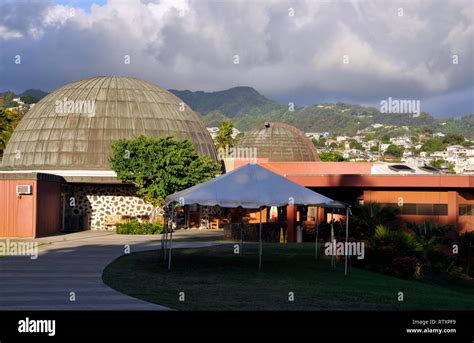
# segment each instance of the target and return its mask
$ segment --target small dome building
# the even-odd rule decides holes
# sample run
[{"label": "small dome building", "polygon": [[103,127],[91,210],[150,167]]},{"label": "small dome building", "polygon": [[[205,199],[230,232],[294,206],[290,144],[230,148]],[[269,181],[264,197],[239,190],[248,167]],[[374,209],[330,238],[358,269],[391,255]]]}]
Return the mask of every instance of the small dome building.
[{"label": "small dome building", "polygon": [[309,162],[320,161],[317,150],[309,138],[300,130],[293,126],[284,123],[272,122],[267,122],[262,127],[244,134],[243,138],[238,143],[238,148],[248,149],[252,149],[256,150],[257,158],[267,158],[269,162],[299,162],[304,161]]}]

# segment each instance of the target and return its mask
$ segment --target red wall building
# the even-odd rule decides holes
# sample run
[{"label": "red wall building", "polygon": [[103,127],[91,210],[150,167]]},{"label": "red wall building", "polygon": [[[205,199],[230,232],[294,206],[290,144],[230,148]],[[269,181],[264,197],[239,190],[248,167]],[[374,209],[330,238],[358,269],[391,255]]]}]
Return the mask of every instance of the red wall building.
[{"label": "red wall building", "polygon": [[[58,233],[61,227],[61,186],[64,181],[61,177],[55,175],[36,173],[23,173],[7,174],[0,173],[0,237],[33,238],[45,236]],[[17,194],[17,186],[31,186],[31,194]]]},{"label": "red wall building", "polygon": [[431,221],[443,224],[453,224],[463,231],[474,231],[474,176],[468,175],[422,174],[374,174],[374,167],[385,165],[380,163],[359,162],[260,162],[261,165],[306,187],[339,201],[350,202],[374,202],[401,207],[401,217],[409,221],[418,222]]}]

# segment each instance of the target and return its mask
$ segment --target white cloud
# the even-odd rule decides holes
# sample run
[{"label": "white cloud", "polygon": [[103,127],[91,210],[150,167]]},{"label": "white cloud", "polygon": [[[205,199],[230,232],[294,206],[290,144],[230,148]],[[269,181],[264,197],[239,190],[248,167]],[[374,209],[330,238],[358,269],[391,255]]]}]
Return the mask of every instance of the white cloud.
[{"label": "white cloud", "polygon": [[0,25],[0,37],[5,40],[13,39],[14,38],[21,38],[23,35],[19,32],[15,30],[9,30],[6,26],[2,25]]},{"label": "white cloud", "polygon": [[[66,82],[92,75],[103,74],[131,75],[151,80],[167,88],[202,90],[218,90],[240,85],[250,85],[268,96],[282,99],[297,98],[301,101],[313,102],[325,97],[369,101],[382,97],[412,96],[416,98],[450,94],[473,86],[472,62],[473,58],[473,17],[474,6],[472,1],[411,1],[407,2],[357,1],[266,1],[170,0],[154,1],[110,0],[105,6],[93,5],[89,12],[78,8],[71,17],[71,7],[38,1],[1,4],[0,43],[9,51],[19,51],[29,62],[20,67],[10,68],[11,56],[4,54],[2,60],[4,77],[0,88],[25,88],[36,87],[53,89]],[[459,65],[452,65],[452,54],[459,54]],[[131,65],[125,65],[122,58],[126,54],[131,56]],[[343,66],[341,57],[349,54],[350,63]],[[240,65],[233,65],[233,55],[240,55]],[[404,17],[397,16],[399,7],[404,8]],[[294,17],[289,16],[288,8],[294,8]]]}]

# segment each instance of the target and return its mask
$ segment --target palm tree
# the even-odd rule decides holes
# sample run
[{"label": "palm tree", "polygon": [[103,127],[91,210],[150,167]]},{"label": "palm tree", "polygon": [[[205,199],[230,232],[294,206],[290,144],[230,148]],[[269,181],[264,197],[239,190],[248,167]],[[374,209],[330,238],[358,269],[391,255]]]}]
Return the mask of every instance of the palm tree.
[{"label": "palm tree", "polygon": [[362,204],[356,204],[353,209],[351,231],[354,237],[358,239],[368,239],[374,236],[375,228],[379,225],[384,225],[388,226],[396,220],[400,211],[397,207],[391,206],[382,206],[381,204],[373,202]]}]

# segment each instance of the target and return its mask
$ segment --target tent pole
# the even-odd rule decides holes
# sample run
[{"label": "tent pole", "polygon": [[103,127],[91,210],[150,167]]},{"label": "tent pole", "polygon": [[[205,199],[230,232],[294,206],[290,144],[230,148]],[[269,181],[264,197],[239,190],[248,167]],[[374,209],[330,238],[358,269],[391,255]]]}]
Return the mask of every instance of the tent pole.
[{"label": "tent pole", "polygon": [[171,262],[172,244],[173,231],[174,213],[174,205],[171,209],[171,220],[170,237],[169,253],[168,266],[168,270],[171,270]]},{"label": "tent pole", "polygon": [[164,233],[166,225],[166,207],[162,208],[164,209],[163,217],[164,221],[163,226],[163,230],[161,236],[161,249],[160,254],[162,261],[164,257]]},{"label": "tent pole", "polygon": [[[334,240],[334,218],[333,220],[334,212],[334,208],[332,208],[331,217],[331,245],[333,244]],[[333,267],[335,267],[335,252],[334,250],[331,259],[332,268]],[[335,248],[334,246],[333,248]]]},{"label": "tent pole", "polygon": [[[164,239],[164,250],[163,255],[164,253],[164,258],[165,262],[167,260],[167,256],[168,236],[168,232],[169,218],[167,214],[166,216],[165,226]],[[167,207],[166,210],[167,212],[169,209],[169,207]]]},{"label": "tent pole", "polygon": [[348,236],[349,222],[349,205],[346,209],[346,240],[345,263],[345,274],[347,277],[348,259],[347,249],[348,243],[347,245],[348,240]]},{"label": "tent pole", "polygon": [[259,270],[261,269],[262,251],[262,207],[260,207],[260,217],[259,234]]},{"label": "tent pole", "polygon": [[315,259],[318,259],[318,237],[319,229],[318,231],[319,217],[319,207],[317,207],[316,210],[316,218],[315,235]]},{"label": "tent pole", "polygon": [[241,217],[241,221],[240,225],[241,229],[240,246],[240,255],[243,256],[243,231],[244,225],[243,212],[243,208],[241,208],[240,211]]}]

